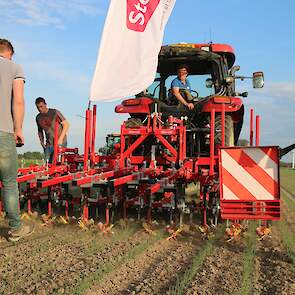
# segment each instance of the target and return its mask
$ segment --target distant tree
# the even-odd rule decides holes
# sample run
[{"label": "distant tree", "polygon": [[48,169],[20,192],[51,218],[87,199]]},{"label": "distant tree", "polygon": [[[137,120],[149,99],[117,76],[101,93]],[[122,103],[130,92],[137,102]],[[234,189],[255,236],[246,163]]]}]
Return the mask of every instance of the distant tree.
[{"label": "distant tree", "polygon": [[280,166],[282,167],[286,167],[291,168],[292,167],[292,163],[291,163],[280,161]]},{"label": "distant tree", "polygon": [[237,143],[238,146],[249,146],[250,143],[249,140],[245,139],[239,139]]},{"label": "distant tree", "polygon": [[19,154],[18,157],[21,159],[39,160],[42,160],[43,158],[43,153],[37,152],[32,152],[28,151],[23,154]]}]

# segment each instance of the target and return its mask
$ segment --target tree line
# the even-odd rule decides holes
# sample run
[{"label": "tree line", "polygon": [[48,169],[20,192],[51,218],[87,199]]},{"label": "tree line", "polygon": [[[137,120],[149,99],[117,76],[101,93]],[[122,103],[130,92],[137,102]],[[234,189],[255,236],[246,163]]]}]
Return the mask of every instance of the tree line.
[{"label": "tree line", "polygon": [[44,154],[40,152],[33,152],[27,151],[29,152],[26,152],[22,154],[18,154],[18,158],[20,159],[31,160],[42,160],[44,158]]}]

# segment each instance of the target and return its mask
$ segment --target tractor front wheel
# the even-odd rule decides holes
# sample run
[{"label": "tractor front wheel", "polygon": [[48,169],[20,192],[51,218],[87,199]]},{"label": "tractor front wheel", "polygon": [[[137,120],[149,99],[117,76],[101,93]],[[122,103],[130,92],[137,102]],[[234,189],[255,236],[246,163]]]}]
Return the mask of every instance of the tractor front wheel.
[{"label": "tractor front wheel", "polygon": [[[225,146],[234,146],[234,125],[232,117],[230,115],[226,115],[225,118]],[[221,115],[217,115],[215,119],[215,144],[221,145],[222,141],[222,124]]]}]

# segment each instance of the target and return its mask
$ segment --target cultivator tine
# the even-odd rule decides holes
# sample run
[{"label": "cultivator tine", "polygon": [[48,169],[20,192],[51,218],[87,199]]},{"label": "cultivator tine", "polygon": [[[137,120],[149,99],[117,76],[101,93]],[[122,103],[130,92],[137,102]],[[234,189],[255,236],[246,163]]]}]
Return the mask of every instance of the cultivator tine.
[{"label": "cultivator tine", "polygon": [[62,224],[69,224],[68,217],[66,217],[60,216],[59,219]]},{"label": "cultivator tine", "polygon": [[69,218],[69,203],[67,199],[65,202],[65,219],[68,220]]},{"label": "cultivator tine", "polygon": [[21,215],[21,219],[24,220],[31,220],[31,215],[29,213],[25,212]]},{"label": "cultivator tine", "polygon": [[152,209],[150,205],[147,210],[147,223],[150,224],[152,223]]},{"label": "cultivator tine", "polygon": [[227,242],[231,242],[233,240],[239,239],[243,233],[247,230],[247,226],[244,226],[239,223],[233,223],[228,227],[226,228],[225,233],[227,236],[228,237]]},{"label": "cultivator tine", "polygon": [[51,216],[52,214],[52,204],[50,199],[48,199],[48,214],[46,215]]},{"label": "cultivator tine", "polygon": [[81,229],[86,231],[89,230],[86,224],[85,220],[84,220],[81,218],[79,218],[78,223],[78,225]]},{"label": "cultivator tine", "polygon": [[198,227],[198,229],[200,232],[203,239],[209,239],[213,236],[214,232],[215,226],[211,226],[210,228],[210,226],[206,224],[207,225],[202,225]]},{"label": "cultivator tine", "polygon": [[56,217],[57,216],[51,216],[44,214],[42,216],[41,214],[41,219],[43,223],[42,226],[48,226],[53,225],[54,221],[55,223]]},{"label": "cultivator tine", "polygon": [[123,210],[122,214],[123,220],[126,220],[127,218],[127,209],[126,202],[124,199],[123,203],[123,207],[122,210]]},{"label": "cultivator tine", "polygon": [[98,227],[101,232],[101,234],[105,236],[109,235],[113,235],[115,233],[112,230],[112,229],[114,226],[114,224],[107,225],[100,222],[99,224],[98,222]]},{"label": "cultivator tine", "polygon": [[181,227],[183,224],[183,211],[181,210],[179,214],[179,223]]},{"label": "cultivator tine", "polygon": [[83,209],[83,218],[84,220],[88,220],[89,218],[89,209],[87,204],[84,204]]},{"label": "cultivator tine", "polygon": [[155,233],[152,227],[151,223],[147,223],[145,222],[143,223],[142,224],[142,225],[145,231],[146,232],[151,235],[155,235]]},{"label": "cultivator tine", "polygon": [[32,212],[31,203],[31,199],[29,198],[27,202],[27,211],[30,215]]},{"label": "cultivator tine", "polygon": [[176,240],[178,235],[183,231],[183,228],[181,227],[177,229],[176,230],[171,227],[167,227],[166,230],[170,235],[170,236],[166,238],[167,241],[174,240]]},{"label": "cultivator tine", "polygon": [[108,226],[110,218],[110,212],[109,205],[107,205],[105,213],[105,226]]},{"label": "cultivator tine", "polygon": [[92,219],[87,220],[81,217],[78,220],[78,226],[83,230],[88,231],[90,228],[91,227],[94,225],[94,220]]},{"label": "cultivator tine", "polygon": [[257,240],[261,241],[269,237],[271,237],[271,228],[266,225],[267,226],[260,226],[256,228],[256,232],[258,236]]}]

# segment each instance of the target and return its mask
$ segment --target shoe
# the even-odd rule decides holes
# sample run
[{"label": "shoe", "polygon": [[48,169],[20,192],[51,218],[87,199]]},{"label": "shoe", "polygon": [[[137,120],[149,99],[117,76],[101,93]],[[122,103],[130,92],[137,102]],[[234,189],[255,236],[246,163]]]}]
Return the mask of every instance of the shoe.
[{"label": "shoe", "polygon": [[11,242],[16,242],[20,240],[20,239],[31,235],[34,231],[34,224],[27,225],[23,224],[22,224],[20,228],[16,230],[11,230],[9,233],[9,235],[8,240]]}]

